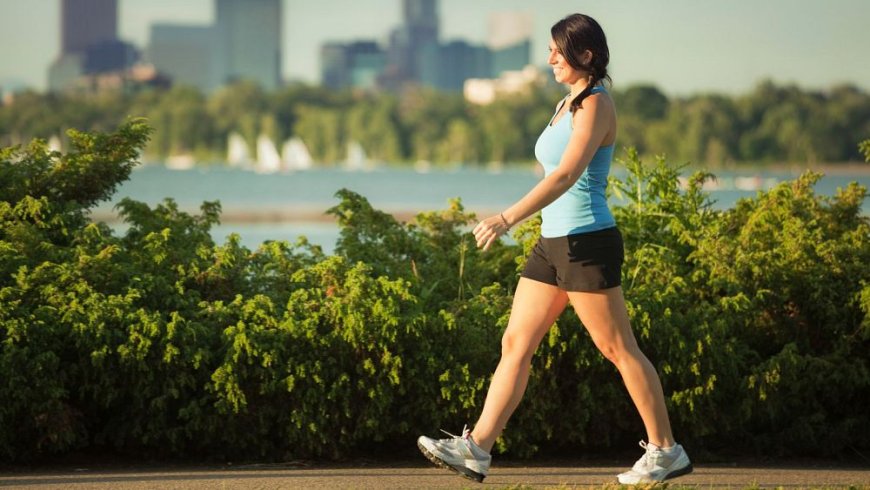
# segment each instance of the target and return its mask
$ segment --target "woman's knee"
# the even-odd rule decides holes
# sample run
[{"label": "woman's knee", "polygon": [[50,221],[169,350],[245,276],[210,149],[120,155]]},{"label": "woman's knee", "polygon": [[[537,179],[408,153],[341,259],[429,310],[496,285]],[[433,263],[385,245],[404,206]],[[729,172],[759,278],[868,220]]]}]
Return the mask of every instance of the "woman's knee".
[{"label": "woman's knee", "polygon": [[502,358],[509,358],[520,359],[531,358],[535,348],[531,339],[526,335],[518,335],[508,330],[503,335],[501,344],[502,350]]},{"label": "woman's knee", "polygon": [[596,342],[596,346],[604,357],[618,367],[624,363],[640,359],[644,355],[635,343],[627,344],[617,339],[612,340]]}]

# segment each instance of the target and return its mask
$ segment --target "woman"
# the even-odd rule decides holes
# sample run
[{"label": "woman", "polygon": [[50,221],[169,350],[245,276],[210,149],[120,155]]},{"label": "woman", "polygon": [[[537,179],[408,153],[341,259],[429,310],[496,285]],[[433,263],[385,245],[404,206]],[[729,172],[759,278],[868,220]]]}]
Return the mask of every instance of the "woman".
[{"label": "woman", "polygon": [[549,60],[556,81],[568,85],[571,92],[558,104],[556,112],[536,143],[535,153],[545,170],[545,177],[523,198],[503,212],[479,222],[473,231],[478,246],[486,250],[514,224],[542,210],[541,238],[535,246],[518,283],[508,324],[502,340],[502,357],[494,373],[480,418],[472,431],[464,429],[462,435],[438,440],[421,436],[417,445],[431,461],[480,482],[489,471],[491,448],[520,401],[527,385],[531,359],[542,338],[569,302],[603,355],[616,365],[646,427],[648,443],[640,441],[645,453],[630,470],[617,476],[621,484],[660,481],[692,472],[692,466],[685,452],[672,435],[660,380],[650,361],[640,351],[632,332],[620,284],[623,249],[622,237],[606,204],[605,189],[616,137],[616,119],[614,103],[600,82],[608,79],[609,52],[604,32],[594,18],[576,13],[561,20],[552,27]]}]

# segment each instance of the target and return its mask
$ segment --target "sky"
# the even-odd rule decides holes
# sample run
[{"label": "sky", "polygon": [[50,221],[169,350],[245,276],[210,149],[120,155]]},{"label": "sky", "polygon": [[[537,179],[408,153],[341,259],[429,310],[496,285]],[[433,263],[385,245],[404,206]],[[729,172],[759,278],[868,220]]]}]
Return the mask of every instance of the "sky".
[{"label": "sky", "polygon": [[[534,15],[533,63],[545,66],[550,25],[566,15],[578,11],[592,16],[602,25],[608,38],[611,55],[610,71],[616,89],[638,83],[652,83],[671,96],[710,92],[737,94],[748,92],[761,80],[769,79],[777,83],[793,83],[805,89],[825,89],[846,82],[870,91],[870,0],[617,0],[603,1],[511,0],[440,0],[441,40],[463,39],[475,43],[486,43],[490,13],[504,11],[530,12]],[[386,43],[389,32],[401,22],[401,0],[283,0],[283,74],[286,79],[320,83],[319,46],[325,42],[364,39]],[[0,0],[0,86],[11,88],[22,86],[46,89],[48,65],[59,55],[59,0]],[[143,49],[147,44],[151,24],[157,22],[209,24],[214,18],[213,0],[119,0],[119,36]]]}]

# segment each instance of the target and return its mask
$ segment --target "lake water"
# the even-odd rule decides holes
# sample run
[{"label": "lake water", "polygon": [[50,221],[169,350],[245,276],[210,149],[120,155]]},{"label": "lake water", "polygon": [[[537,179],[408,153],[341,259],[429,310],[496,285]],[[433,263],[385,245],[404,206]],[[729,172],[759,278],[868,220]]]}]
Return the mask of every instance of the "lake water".
[{"label": "lake water", "polygon": [[[317,169],[294,173],[264,174],[224,167],[171,170],[159,164],[136,167],[128,181],[119,188],[111,201],[95,209],[94,219],[107,220],[119,234],[126,229],[126,224],[112,221],[113,205],[126,196],[153,206],[167,197],[173,198],[182,210],[197,214],[202,201],[220,201],[223,209],[222,224],[213,228],[212,235],[221,244],[229,233],[238,233],[244,246],[255,248],[265,240],[286,240],[294,242],[300,234],[330,253],[338,236],[338,226],[323,215],[324,211],[338,203],[335,192],[344,187],[365,196],[375,208],[404,216],[420,211],[446,209],[449,198],[460,197],[465,208],[481,215],[502,210],[524,195],[539,179],[532,166],[495,171],[476,169],[417,171],[410,169],[385,168],[369,171],[347,171],[339,169]],[[753,187],[768,188],[776,183],[797,178],[799,171],[717,172],[719,189],[709,190],[719,209],[729,208],[741,197],[754,196],[758,192]],[[815,188],[819,194],[830,195],[853,180],[870,187],[870,171],[842,172],[838,171],[825,176]],[[617,166],[613,172],[618,178],[625,172]],[[870,204],[866,200],[863,209],[865,214],[870,214]]]}]

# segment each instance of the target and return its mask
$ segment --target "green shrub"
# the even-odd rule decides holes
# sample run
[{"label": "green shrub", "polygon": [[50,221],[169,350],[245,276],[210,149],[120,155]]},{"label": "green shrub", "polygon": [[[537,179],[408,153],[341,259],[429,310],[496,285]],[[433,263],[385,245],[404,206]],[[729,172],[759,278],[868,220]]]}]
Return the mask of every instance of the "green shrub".
[{"label": "green shrub", "polygon": [[[91,449],[109,449],[133,455],[201,459],[334,458],[365,454],[379,448],[412,448],[415,435],[474,421],[480,411],[499,350],[520,268],[539,233],[540,218],[530,219],[515,231],[516,245],[499,244],[482,254],[467,231],[475,219],[456,200],[445,210],[420,214],[410,223],[401,223],[349,190],[341,190],[332,212],[342,230],[333,256],[302,238],[296,243],[269,241],[251,251],[233,234],[222,244],[213,243],[209,230],[220,220],[220,204],[204,202],[198,217],[180,211],[171,199],[152,207],[126,199],[117,206],[129,229],[118,237],[105,224],[89,222],[88,211],[126,179],[150,131],[141,121],[131,121],[112,134],[70,134],[75,150],[65,155],[48,152],[43,142],[0,152],[0,461],[32,461],[48,455]],[[810,173],[719,212],[701,186],[710,175],[697,173],[681,189],[678,171],[661,160],[647,166],[629,151],[626,178],[610,187],[627,204],[613,208],[627,244],[623,286],[637,338],[661,375],[677,437],[688,444],[714,451],[747,446],[765,454],[834,456],[869,448],[863,435],[870,427],[864,402],[870,395],[870,224],[860,211],[867,190],[854,183],[831,198],[813,193],[819,175]],[[560,317],[535,356],[527,394],[497,448],[523,457],[545,450],[622,447],[643,436],[643,427],[614,367],[598,353],[571,309]]]}]

